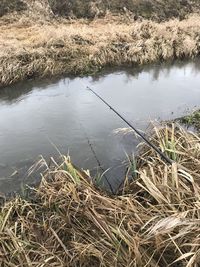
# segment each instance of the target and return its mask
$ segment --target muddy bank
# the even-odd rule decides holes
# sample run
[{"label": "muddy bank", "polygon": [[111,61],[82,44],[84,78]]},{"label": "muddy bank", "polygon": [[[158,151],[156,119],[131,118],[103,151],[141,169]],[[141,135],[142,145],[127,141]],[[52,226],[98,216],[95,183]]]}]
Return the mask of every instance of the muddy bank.
[{"label": "muddy bank", "polygon": [[200,54],[200,16],[196,15],[192,15],[187,19],[181,21],[174,19],[167,22],[159,23],[145,20],[141,21],[126,20],[119,18],[108,17],[103,19],[96,19],[90,22],[86,20],[63,20],[41,21],[36,23],[24,17],[16,22],[9,22],[5,23],[5,18],[0,21],[1,26],[0,37],[0,86],[8,85],[18,81],[40,77],[49,77],[57,75],[66,74],[84,75],[96,72],[107,66],[141,65],[159,61],[188,58],[192,58]]}]

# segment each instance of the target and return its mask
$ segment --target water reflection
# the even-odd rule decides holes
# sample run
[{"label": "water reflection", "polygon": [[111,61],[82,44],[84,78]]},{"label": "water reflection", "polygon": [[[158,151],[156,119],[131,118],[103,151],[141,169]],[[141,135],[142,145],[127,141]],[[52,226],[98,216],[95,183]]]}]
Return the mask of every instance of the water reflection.
[{"label": "water reflection", "polygon": [[196,58],[195,60],[189,62],[184,60],[182,61],[179,60],[160,63],[149,65],[143,66],[139,66],[127,68],[117,68],[113,69],[109,72],[110,71],[106,70],[93,77],[93,81],[97,81],[101,80],[106,77],[109,73],[113,73],[113,71],[119,71],[119,73],[125,71],[126,75],[126,79],[125,82],[126,82],[130,81],[133,77],[138,80],[140,74],[143,73],[148,73],[151,75],[151,79],[152,81],[156,81],[159,79],[160,75],[164,75],[165,79],[169,77],[171,73],[175,68],[179,70],[183,73],[188,70],[190,71],[192,75],[197,76],[195,75],[199,75],[200,69],[200,58]]},{"label": "water reflection", "polygon": [[[177,61],[165,63],[159,63],[151,65],[125,68],[117,68],[107,69],[96,75],[92,77],[87,78],[83,78],[83,80],[93,82],[98,82],[104,79],[110,74],[114,72],[118,75],[124,74],[125,77],[124,82],[125,84],[129,82],[133,79],[138,79],[141,73],[147,73],[151,75],[151,80],[156,81],[159,79],[160,75],[164,75],[165,78],[169,78],[174,69],[175,68],[186,75],[187,70],[193,76],[199,75],[200,69],[200,57],[192,61]],[[49,84],[52,86],[58,84],[59,81],[61,81],[61,78],[44,79],[35,81],[34,80],[25,82],[21,82],[17,84],[6,87],[0,89],[0,102],[6,102],[6,104],[11,104],[15,102],[23,100],[27,96],[35,89],[41,91],[49,88]],[[63,77],[62,82],[63,86],[67,86],[72,81],[78,78],[72,76],[65,79]],[[84,86],[84,84],[81,85]]]}]

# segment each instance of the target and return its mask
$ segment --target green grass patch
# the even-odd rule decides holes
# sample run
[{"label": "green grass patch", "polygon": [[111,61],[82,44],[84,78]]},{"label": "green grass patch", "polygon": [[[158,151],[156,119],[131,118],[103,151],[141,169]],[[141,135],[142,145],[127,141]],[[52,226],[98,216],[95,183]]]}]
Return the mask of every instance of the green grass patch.
[{"label": "green grass patch", "polygon": [[186,116],[179,119],[180,122],[188,126],[189,127],[191,126],[196,128],[196,129],[200,130],[200,110],[196,110],[198,111],[195,111],[191,114]]}]

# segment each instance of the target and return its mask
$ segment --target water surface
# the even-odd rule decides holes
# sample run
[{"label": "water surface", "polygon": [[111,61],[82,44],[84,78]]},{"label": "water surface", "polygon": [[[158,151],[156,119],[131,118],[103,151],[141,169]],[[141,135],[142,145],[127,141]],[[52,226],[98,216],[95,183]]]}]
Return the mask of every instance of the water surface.
[{"label": "water surface", "polygon": [[125,136],[113,134],[114,129],[126,127],[125,123],[119,118],[85,87],[90,86],[139,129],[145,131],[149,124],[150,120],[165,120],[177,118],[200,106],[200,59],[193,62],[181,62],[171,65],[156,65],[140,69],[117,70],[110,72],[106,72],[96,77],[80,78],[63,78],[59,80],[47,80],[26,82],[0,90],[0,192],[9,192],[20,188],[21,183],[36,183],[35,177],[26,178],[26,172],[40,154],[48,159],[52,156],[58,156],[57,150],[64,154],[69,153],[74,163],[80,167],[87,168],[95,172],[98,165],[97,158],[103,169],[109,169],[107,174],[115,189],[119,184],[125,172],[125,166],[123,162],[126,158],[126,154],[134,153],[139,140],[134,136]]}]

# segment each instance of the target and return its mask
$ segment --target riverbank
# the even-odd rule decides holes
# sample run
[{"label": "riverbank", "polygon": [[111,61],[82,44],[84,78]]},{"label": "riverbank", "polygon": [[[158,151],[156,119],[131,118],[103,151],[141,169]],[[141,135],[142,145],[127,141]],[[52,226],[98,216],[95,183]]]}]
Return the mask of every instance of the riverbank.
[{"label": "riverbank", "polygon": [[193,112],[189,115],[179,119],[180,122],[184,124],[188,127],[193,127],[198,131],[200,131],[200,110],[197,110]]},{"label": "riverbank", "polygon": [[59,18],[50,20],[38,19],[37,22],[26,16],[17,17],[17,13],[14,17],[10,15],[2,17],[0,21],[1,28],[0,33],[0,87],[5,86],[20,81],[37,78],[70,74],[77,75],[85,75],[97,72],[108,66],[144,65],[154,62],[195,57],[200,53],[200,34],[199,30],[200,24],[200,15],[191,15],[187,18],[183,20],[172,19],[161,23],[149,20],[135,20],[126,16],[118,16],[108,15],[103,18],[98,18],[91,21],[84,19],[70,19]]},{"label": "riverbank", "polygon": [[155,128],[152,134],[152,141],[156,145],[172,159],[176,161],[172,166],[167,165],[158,157],[156,153],[144,145],[140,148],[140,156],[131,165],[128,171],[123,188],[117,195],[111,196],[97,189],[88,172],[78,170],[73,166],[68,158],[64,158],[62,164],[58,165],[54,162],[50,168],[47,164],[39,189],[31,189],[30,197],[26,199],[19,197],[5,203],[1,209],[0,240],[0,266],[110,266],[111,261],[113,266],[197,266],[199,261],[199,218],[199,196],[200,192],[199,181],[200,152],[199,145],[199,136],[172,125]]}]

